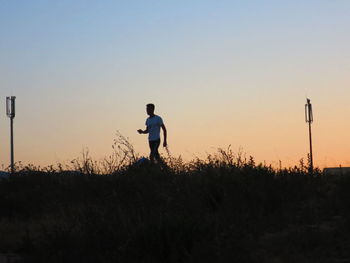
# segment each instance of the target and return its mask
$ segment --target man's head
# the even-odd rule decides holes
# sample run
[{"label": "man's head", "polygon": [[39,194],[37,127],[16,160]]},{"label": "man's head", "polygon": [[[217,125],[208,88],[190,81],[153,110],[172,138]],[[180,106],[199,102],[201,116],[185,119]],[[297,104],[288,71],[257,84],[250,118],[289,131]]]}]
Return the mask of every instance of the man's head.
[{"label": "man's head", "polygon": [[150,103],[151,104],[147,104],[146,106],[147,114],[151,116],[153,116],[154,115],[155,105]]}]

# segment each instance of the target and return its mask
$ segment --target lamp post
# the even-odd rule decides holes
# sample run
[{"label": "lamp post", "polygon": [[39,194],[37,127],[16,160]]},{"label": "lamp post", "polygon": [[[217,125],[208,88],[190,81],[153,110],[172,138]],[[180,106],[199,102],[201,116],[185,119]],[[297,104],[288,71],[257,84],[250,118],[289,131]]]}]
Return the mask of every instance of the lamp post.
[{"label": "lamp post", "polygon": [[309,173],[312,173],[313,171],[313,161],[312,144],[312,138],[311,125],[313,121],[313,117],[312,106],[310,102],[310,99],[307,99],[307,104],[305,104],[305,120],[307,124],[308,122],[309,130],[309,143],[310,147],[309,164]]},{"label": "lamp post", "polygon": [[7,115],[10,119],[10,125],[11,143],[11,174],[15,173],[14,172],[14,147],[13,128],[13,122],[15,115],[15,101],[16,97],[14,96],[10,96],[12,97],[6,97],[6,111]]}]

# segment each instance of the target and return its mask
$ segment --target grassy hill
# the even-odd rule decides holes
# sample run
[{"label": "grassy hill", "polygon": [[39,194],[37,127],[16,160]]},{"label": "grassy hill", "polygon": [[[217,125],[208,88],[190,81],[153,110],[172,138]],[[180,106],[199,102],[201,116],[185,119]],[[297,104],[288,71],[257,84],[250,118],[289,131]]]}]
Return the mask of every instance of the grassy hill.
[{"label": "grassy hill", "polygon": [[304,166],[278,171],[263,165],[256,165],[253,159],[234,158],[230,152],[219,151],[220,155],[210,156],[205,160],[196,160],[185,164],[179,159],[167,159],[168,165],[124,165],[111,174],[97,174],[80,163],[75,172],[62,170],[25,168],[9,178],[0,180],[0,253],[14,253],[21,256],[21,262],[213,262],[350,262],[350,176],[328,177],[316,172],[309,176]]}]

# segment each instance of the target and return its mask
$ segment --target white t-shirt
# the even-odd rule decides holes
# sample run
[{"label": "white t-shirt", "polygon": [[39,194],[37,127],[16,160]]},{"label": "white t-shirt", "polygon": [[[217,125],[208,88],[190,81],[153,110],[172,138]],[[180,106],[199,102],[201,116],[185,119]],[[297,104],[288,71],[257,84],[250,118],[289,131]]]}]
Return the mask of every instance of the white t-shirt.
[{"label": "white t-shirt", "polygon": [[152,116],[154,117],[148,117],[146,121],[146,125],[148,129],[149,134],[148,139],[150,141],[155,141],[160,139],[160,129],[163,124],[163,121],[161,117],[156,115]]}]

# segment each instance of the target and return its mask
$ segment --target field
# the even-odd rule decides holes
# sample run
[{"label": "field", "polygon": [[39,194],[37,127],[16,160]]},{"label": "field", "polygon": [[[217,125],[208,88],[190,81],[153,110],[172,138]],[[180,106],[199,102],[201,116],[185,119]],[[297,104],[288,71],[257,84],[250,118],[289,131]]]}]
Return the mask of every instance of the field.
[{"label": "field", "polygon": [[229,149],[202,160],[197,159],[185,164],[180,158],[165,158],[166,164],[158,165],[144,164],[138,165],[133,161],[134,154],[119,155],[119,166],[110,174],[101,174],[88,157],[73,162],[75,171],[50,168],[42,169],[32,166],[19,168],[14,176],[0,180],[0,253],[18,255],[21,262],[159,262],[241,262],[350,262],[350,176],[325,176],[316,170],[310,175],[303,163],[293,168],[278,170],[254,162],[253,158],[245,158],[242,154],[234,155]]}]

